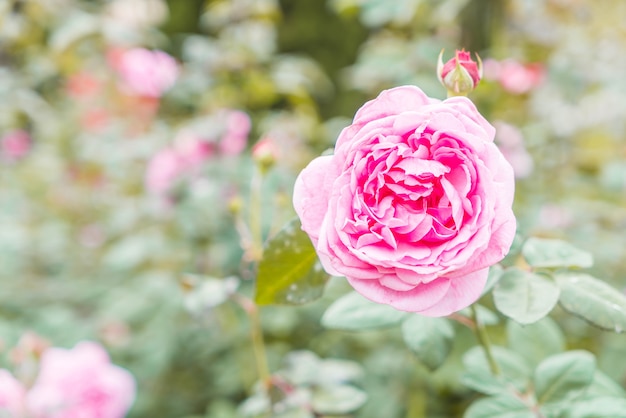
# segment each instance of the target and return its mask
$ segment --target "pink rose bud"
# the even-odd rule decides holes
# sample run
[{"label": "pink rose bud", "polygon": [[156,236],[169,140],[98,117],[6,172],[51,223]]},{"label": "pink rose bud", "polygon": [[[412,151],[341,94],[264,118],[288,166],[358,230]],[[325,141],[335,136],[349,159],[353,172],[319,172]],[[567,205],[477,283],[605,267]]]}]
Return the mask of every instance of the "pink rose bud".
[{"label": "pink rose bud", "polygon": [[31,149],[32,141],[29,133],[23,130],[15,130],[4,135],[0,141],[0,154],[3,159],[10,161],[16,161],[25,157]]},{"label": "pink rose bud", "polygon": [[252,157],[254,161],[258,164],[262,171],[266,171],[270,169],[276,162],[278,158],[279,151],[276,145],[271,139],[266,137],[267,138],[263,138],[256,143],[252,150]]},{"label": "pink rose bud", "polygon": [[89,417],[123,418],[127,413],[134,401],[136,389],[135,380],[127,370],[112,364],[106,351],[98,344],[91,342],[81,342],[72,349],[50,348],[43,353],[38,377],[27,395],[27,404],[33,417],[52,418]]},{"label": "pink rose bud", "polygon": [[443,49],[438,58],[437,74],[440,81],[446,88],[450,96],[464,96],[474,90],[482,76],[482,63],[477,53],[477,62],[473,61],[469,52],[462,50],[457,50],[455,56],[444,64],[442,60],[443,54]]}]

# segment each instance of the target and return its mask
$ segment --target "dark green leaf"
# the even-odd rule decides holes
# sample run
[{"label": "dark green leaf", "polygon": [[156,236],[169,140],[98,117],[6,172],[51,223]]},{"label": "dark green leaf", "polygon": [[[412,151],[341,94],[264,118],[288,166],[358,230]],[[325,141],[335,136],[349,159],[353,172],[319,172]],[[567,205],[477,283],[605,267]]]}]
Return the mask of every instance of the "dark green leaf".
[{"label": "dark green leaf", "polygon": [[561,330],[555,322],[549,317],[545,317],[540,320],[530,325],[521,325],[514,321],[510,320],[507,324],[507,333],[508,341],[510,348],[525,358],[530,366],[534,367],[547,357],[564,351],[565,345],[565,340]]},{"label": "dark green leaf", "polygon": [[379,304],[368,300],[356,292],[350,292],[337,300],[326,310],[321,320],[322,323],[326,328],[352,330],[362,330],[389,326],[398,324],[410,314],[398,311],[387,305]]},{"label": "dark green leaf", "polygon": [[255,301],[259,304],[289,304],[294,305],[306,303],[315,300],[322,295],[328,276],[320,265],[314,248],[307,234],[301,230],[300,221],[296,219],[290,223],[267,243],[260,263],[256,285]]},{"label": "dark green leaf", "polygon": [[424,365],[431,370],[437,369],[446,359],[451,349],[454,335],[454,329],[446,318],[434,318],[413,314],[406,319],[402,324],[402,330],[404,341],[411,350]]},{"label": "dark green leaf", "polygon": [[492,397],[481,399],[473,403],[465,412],[464,418],[536,418],[536,416],[530,409],[530,408],[519,399],[512,396],[503,395]]},{"label": "dark green leaf", "polygon": [[591,254],[574,246],[568,242],[556,239],[547,239],[530,237],[524,244],[522,250],[522,254],[530,266],[538,268],[580,267],[587,268],[593,266],[593,258]]},{"label": "dark green leaf", "polygon": [[504,272],[494,289],[493,296],[496,307],[501,313],[509,317],[522,324],[529,324],[535,322],[544,317],[551,311],[558,301],[559,293],[559,287],[553,282],[539,275],[515,268],[512,268]]},{"label": "dark green leaf", "polygon": [[603,329],[620,333],[626,330],[626,296],[606,283],[586,274],[569,272],[556,275],[556,282],[561,289],[560,303],[564,309]]},{"label": "dark green leaf", "polygon": [[541,362],[535,371],[534,380],[535,391],[538,402],[543,404],[554,403],[569,401],[582,394],[592,382],[595,370],[595,358],[591,353],[581,350],[577,350],[559,354],[552,356]]},{"label": "dark green leaf", "polygon": [[463,364],[466,371],[462,378],[463,383],[475,390],[487,394],[495,394],[506,393],[511,386],[521,391],[527,387],[531,375],[531,371],[522,357],[518,354],[502,347],[496,346],[491,347],[493,357],[500,370],[500,376],[493,376],[482,346],[475,346],[466,353],[463,357]]}]

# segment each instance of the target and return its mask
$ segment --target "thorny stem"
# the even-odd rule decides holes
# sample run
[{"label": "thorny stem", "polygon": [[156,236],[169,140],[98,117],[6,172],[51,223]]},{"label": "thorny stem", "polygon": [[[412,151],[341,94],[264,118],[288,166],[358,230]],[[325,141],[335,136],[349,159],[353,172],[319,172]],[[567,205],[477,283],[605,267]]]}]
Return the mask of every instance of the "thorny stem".
[{"label": "thorny stem", "polygon": [[477,310],[475,305],[471,305],[471,309],[472,315],[475,325],[474,330],[476,334],[477,338],[479,342],[483,348],[491,371],[494,376],[499,376],[501,372],[499,367],[493,356],[491,349],[491,345],[484,324],[480,320],[478,316]]}]

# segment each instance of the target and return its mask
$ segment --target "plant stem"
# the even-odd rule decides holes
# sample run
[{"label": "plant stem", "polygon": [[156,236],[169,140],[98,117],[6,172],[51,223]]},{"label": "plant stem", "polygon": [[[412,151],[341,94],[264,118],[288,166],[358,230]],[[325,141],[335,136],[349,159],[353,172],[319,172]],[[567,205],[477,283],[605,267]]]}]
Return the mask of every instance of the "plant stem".
[{"label": "plant stem", "polygon": [[255,167],[251,180],[250,191],[249,222],[249,227],[252,237],[250,258],[251,257],[253,261],[258,261],[262,258],[263,250],[262,221],[262,205],[261,198],[262,194],[263,172]]},{"label": "plant stem", "polygon": [[251,299],[239,294],[234,294],[233,298],[237,301],[247,314],[250,319],[250,329],[252,345],[259,379],[261,382],[264,389],[268,387],[271,379],[263,336],[258,306]]},{"label": "plant stem", "polygon": [[471,310],[473,319],[475,323],[475,328],[474,328],[477,338],[479,342],[483,348],[491,371],[494,376],[499,376],[501,372],[499,367],[493,356],[491,349],[491,345],[484,324],[480,320],[478,316],[477,310],[475,305],[471,305]]}]

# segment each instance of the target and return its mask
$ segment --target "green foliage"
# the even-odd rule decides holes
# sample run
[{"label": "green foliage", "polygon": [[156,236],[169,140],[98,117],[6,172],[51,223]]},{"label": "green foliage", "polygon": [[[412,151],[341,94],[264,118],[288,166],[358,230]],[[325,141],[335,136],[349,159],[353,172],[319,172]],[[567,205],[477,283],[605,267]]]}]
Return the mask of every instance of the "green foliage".
[{"label": "green foliage", "polygon": [[534,367],[540,363],[544,358],[564,351],[565,347],[565,337],[555,321],[549,317],[545,317],[534,323],[529,325],[521,325],[515,321],[511,320],[507,322],[506,330],[509,347],[521,355],[527,362],[530,366]]},{"label": "green foliage", "polygon": [[472,404],[465,413],[464,418],[537,418],[536,414],[529,410],[527,405],[521,400],[511,396],[502,395],[499,396],[482,399]]},{"label": "green foliage", "polygon": [[463,357],[463,363],[465,371],[462,377],[463,383],[469,387],[482,393],[495,395],[498,394],[506,393],[513,388],[519,391],[523,391],[527,386],[528,381],[531,375],[531,371],[523,358],[517,353],[502,347],[496,346],[492,347],[492,352],[494,359],[500,370],[500,374],[496,376],[492,372],[483,347],[476,346],[465,353]]},{"label": "green foliage", "polygon": [[531,237],[524,244],[522,248],[522,253],[529,265],[535,268],[545,268],[576,267],[587,268],[593,266],[593,258],[591,254],[565,241],[553,239],[546,239]]},{"label": "green foliage", "polygon": [[258,268],[255,301],[260,304],[301,304],[313,301],[321,296],[328,277],[319,263],[315,250],[307,234],[301,229],[299,219],[294,219],[277,234],[267,242]]},{"label": "green foliage", "polygon": [[626,331],[626,296],[606,283],[586,274],[580,273],[561,273],[556,276],[556,281],[561,290],[560,303],[564,309],[603,329],[609,330],[620,333]]},{"label": "green foliage", "polygon": [[454,329],[447,319],[443,318],[432,318],[414,314],[404,320],[401,327],[404,340],[408,347],[425,366],[431,370],[439,368],[447,358],[451,350],[454,337]]},{"label": "green foliage", "polygon": [[538,403],[547,405],[568,402],[584,393],[592,382],[595,370],[595,358],[591,353],[584,351],[572,351],[564,353],[560,353],[547,358],[538,365],[535,371],[533,380],[535,392]]},{"label": "green foliage", "polygon": [[333,329],[356,330],[364,330],[390,326],[398,324],[408,316],[408,313],[399,311],[387,305],[379,304],[368,300],[356,292],[350,292],[335,301],[325,312],[320,321],[325,327]]},{"label": "green foliage", "polygon": [[553,282],[541,275],[528,272],[516,268],[512,268],[504,272],[495,286],[493,293],[494,301],[497,308],[500,312],[522,324],[531,324],[546,316],[553,308],[556,304],[559,298],[559,287]]}]

